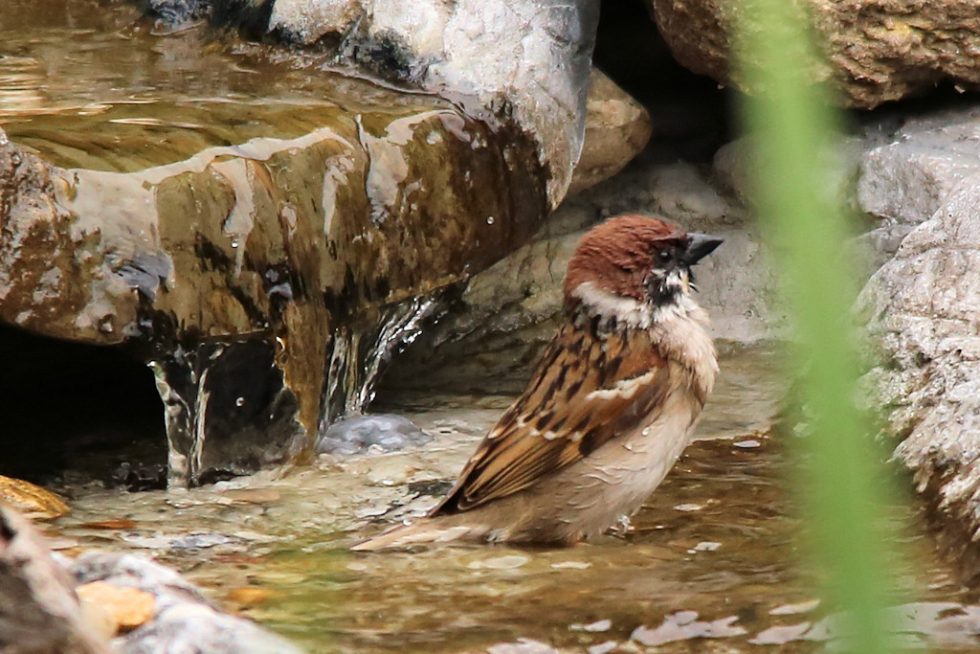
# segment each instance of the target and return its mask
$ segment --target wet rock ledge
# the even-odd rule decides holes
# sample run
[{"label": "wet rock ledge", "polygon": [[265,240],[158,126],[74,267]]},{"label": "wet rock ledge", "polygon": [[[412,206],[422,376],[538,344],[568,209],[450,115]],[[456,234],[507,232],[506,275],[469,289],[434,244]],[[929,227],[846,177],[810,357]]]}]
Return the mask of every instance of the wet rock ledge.
[{"label": "wet rock ledge", "polygon": [[[174,30],[141,22],[132,6],[118,3],[79,14],[71,3],[46,0],[50,15],[35,25],[23,0],[0,19],[0,35],[28,61],[43,60],[51,43],[96,57],[95,70],[62,71],[54,82],[24,64],[25,86],[64,85],[57,97],[15,97],[0,135],[0,321],[45,336],[98,345],[124,345],[151,366],[165,410],[170,484],[197,484],[309,451],[314,435],[339,416],[358,411],[371,399],[376,373],[397,346],[412,335],[443,289],[486,267],[527,240],[567,188],[582,145],[596,8],[593,3],[509,2],[505,22],[486,5],[427,0],[402,11],[385,3],[351,2],[337,15],[323,3],[150,2],[159,19],[232,21],[248,35],[282,39],[311,49],[306,54],[208,32],[203,24]],[[623,162],[599,159],[589,167],[593,179]],[[102,37],[100,30],[127,34],[124,45]],[[356,77],[367,74],[385,77],[385,86]],[[170,69],[187,67],[175,83]],[[126,84],[139,89],[134,104]],[[644,116],[638,108],[626,127]]]}]

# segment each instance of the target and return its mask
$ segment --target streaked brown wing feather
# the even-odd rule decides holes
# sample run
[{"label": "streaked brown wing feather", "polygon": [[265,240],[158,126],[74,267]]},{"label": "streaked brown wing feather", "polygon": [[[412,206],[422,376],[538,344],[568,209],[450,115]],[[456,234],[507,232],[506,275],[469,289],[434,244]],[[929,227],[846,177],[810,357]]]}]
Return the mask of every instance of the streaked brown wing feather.
[{"label": "streaked brown wing feather", "polygon": [[526,389],[490,432],[470,459],[453,489],[432,514],[463,511],[528,488],[543,476],[581,459],[662,405],[669,385],[667,364],[645,332],[600,337],[591,331],[568,324],[560,330],[546,351]]}]

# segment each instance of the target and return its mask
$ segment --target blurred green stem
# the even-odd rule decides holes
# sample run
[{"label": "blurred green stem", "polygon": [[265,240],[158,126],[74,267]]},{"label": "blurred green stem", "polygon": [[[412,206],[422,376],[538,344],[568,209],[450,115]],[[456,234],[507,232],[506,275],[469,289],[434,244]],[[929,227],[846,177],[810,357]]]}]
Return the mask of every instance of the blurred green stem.
[{"label": "blurred green stem", "polygon": [[811,80],[818,61],[797,4],[786,0],[752,0],[742,5],[739,20],[744,80],[755,95],[745,105],[745,120],[755,140],[756,198],[763,230],[768,236],[783,281],[784,297],[794,317],[796,345],[789,361],[793,376],[803,375],[803,400],[809,420],[809,436],[801,440],[799,489],[814,561],[827,584],[825,595],[833,608],[843,611],[840,626],[845,651],[866,654],[889,652],[884,610],[891,586],[889,543],[882,514],[887,496],[886,471],[874,445],[871,426],[855,405],[858,358],[848,315],[855,296],[856,269],[844,254],[849,236],[845,218],[822,187],[831,179],[825,166],[832,160],[827,150],[835,143],[835,118],[823,88]]}]

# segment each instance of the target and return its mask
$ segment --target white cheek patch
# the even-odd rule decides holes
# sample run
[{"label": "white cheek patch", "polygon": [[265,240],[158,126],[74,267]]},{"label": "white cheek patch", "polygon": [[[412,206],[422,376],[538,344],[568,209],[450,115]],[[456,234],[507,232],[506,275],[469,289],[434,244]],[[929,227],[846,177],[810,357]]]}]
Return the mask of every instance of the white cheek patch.
[{"label": "white cheek patch", "polygon": [[594,314],[605,317],[610,317],[634,327],[647,328],[651,325],[651,312],[649,306],[632,298],[621,297],[599,288],[592,282],[582,282],[572,292],[572,296],[577,298]]}]

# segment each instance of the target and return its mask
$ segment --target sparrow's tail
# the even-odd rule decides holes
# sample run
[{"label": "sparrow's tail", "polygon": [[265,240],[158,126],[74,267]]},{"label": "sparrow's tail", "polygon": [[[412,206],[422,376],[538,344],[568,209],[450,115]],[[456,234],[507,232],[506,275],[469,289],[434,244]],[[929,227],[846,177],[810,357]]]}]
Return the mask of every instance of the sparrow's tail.
[{"label": "sparrow's tail", "polygon": [[440,516],[431,518],[422,518],[410,524],[397,526],[359,543],[350,548],[355,551],[373,551],[389,549],[407,548],[415,545],[436,544],[458,541],[481,541],[486,539],[490,531],[490,527],[470,524],[459,524],[452,520],[453,516]]}]

